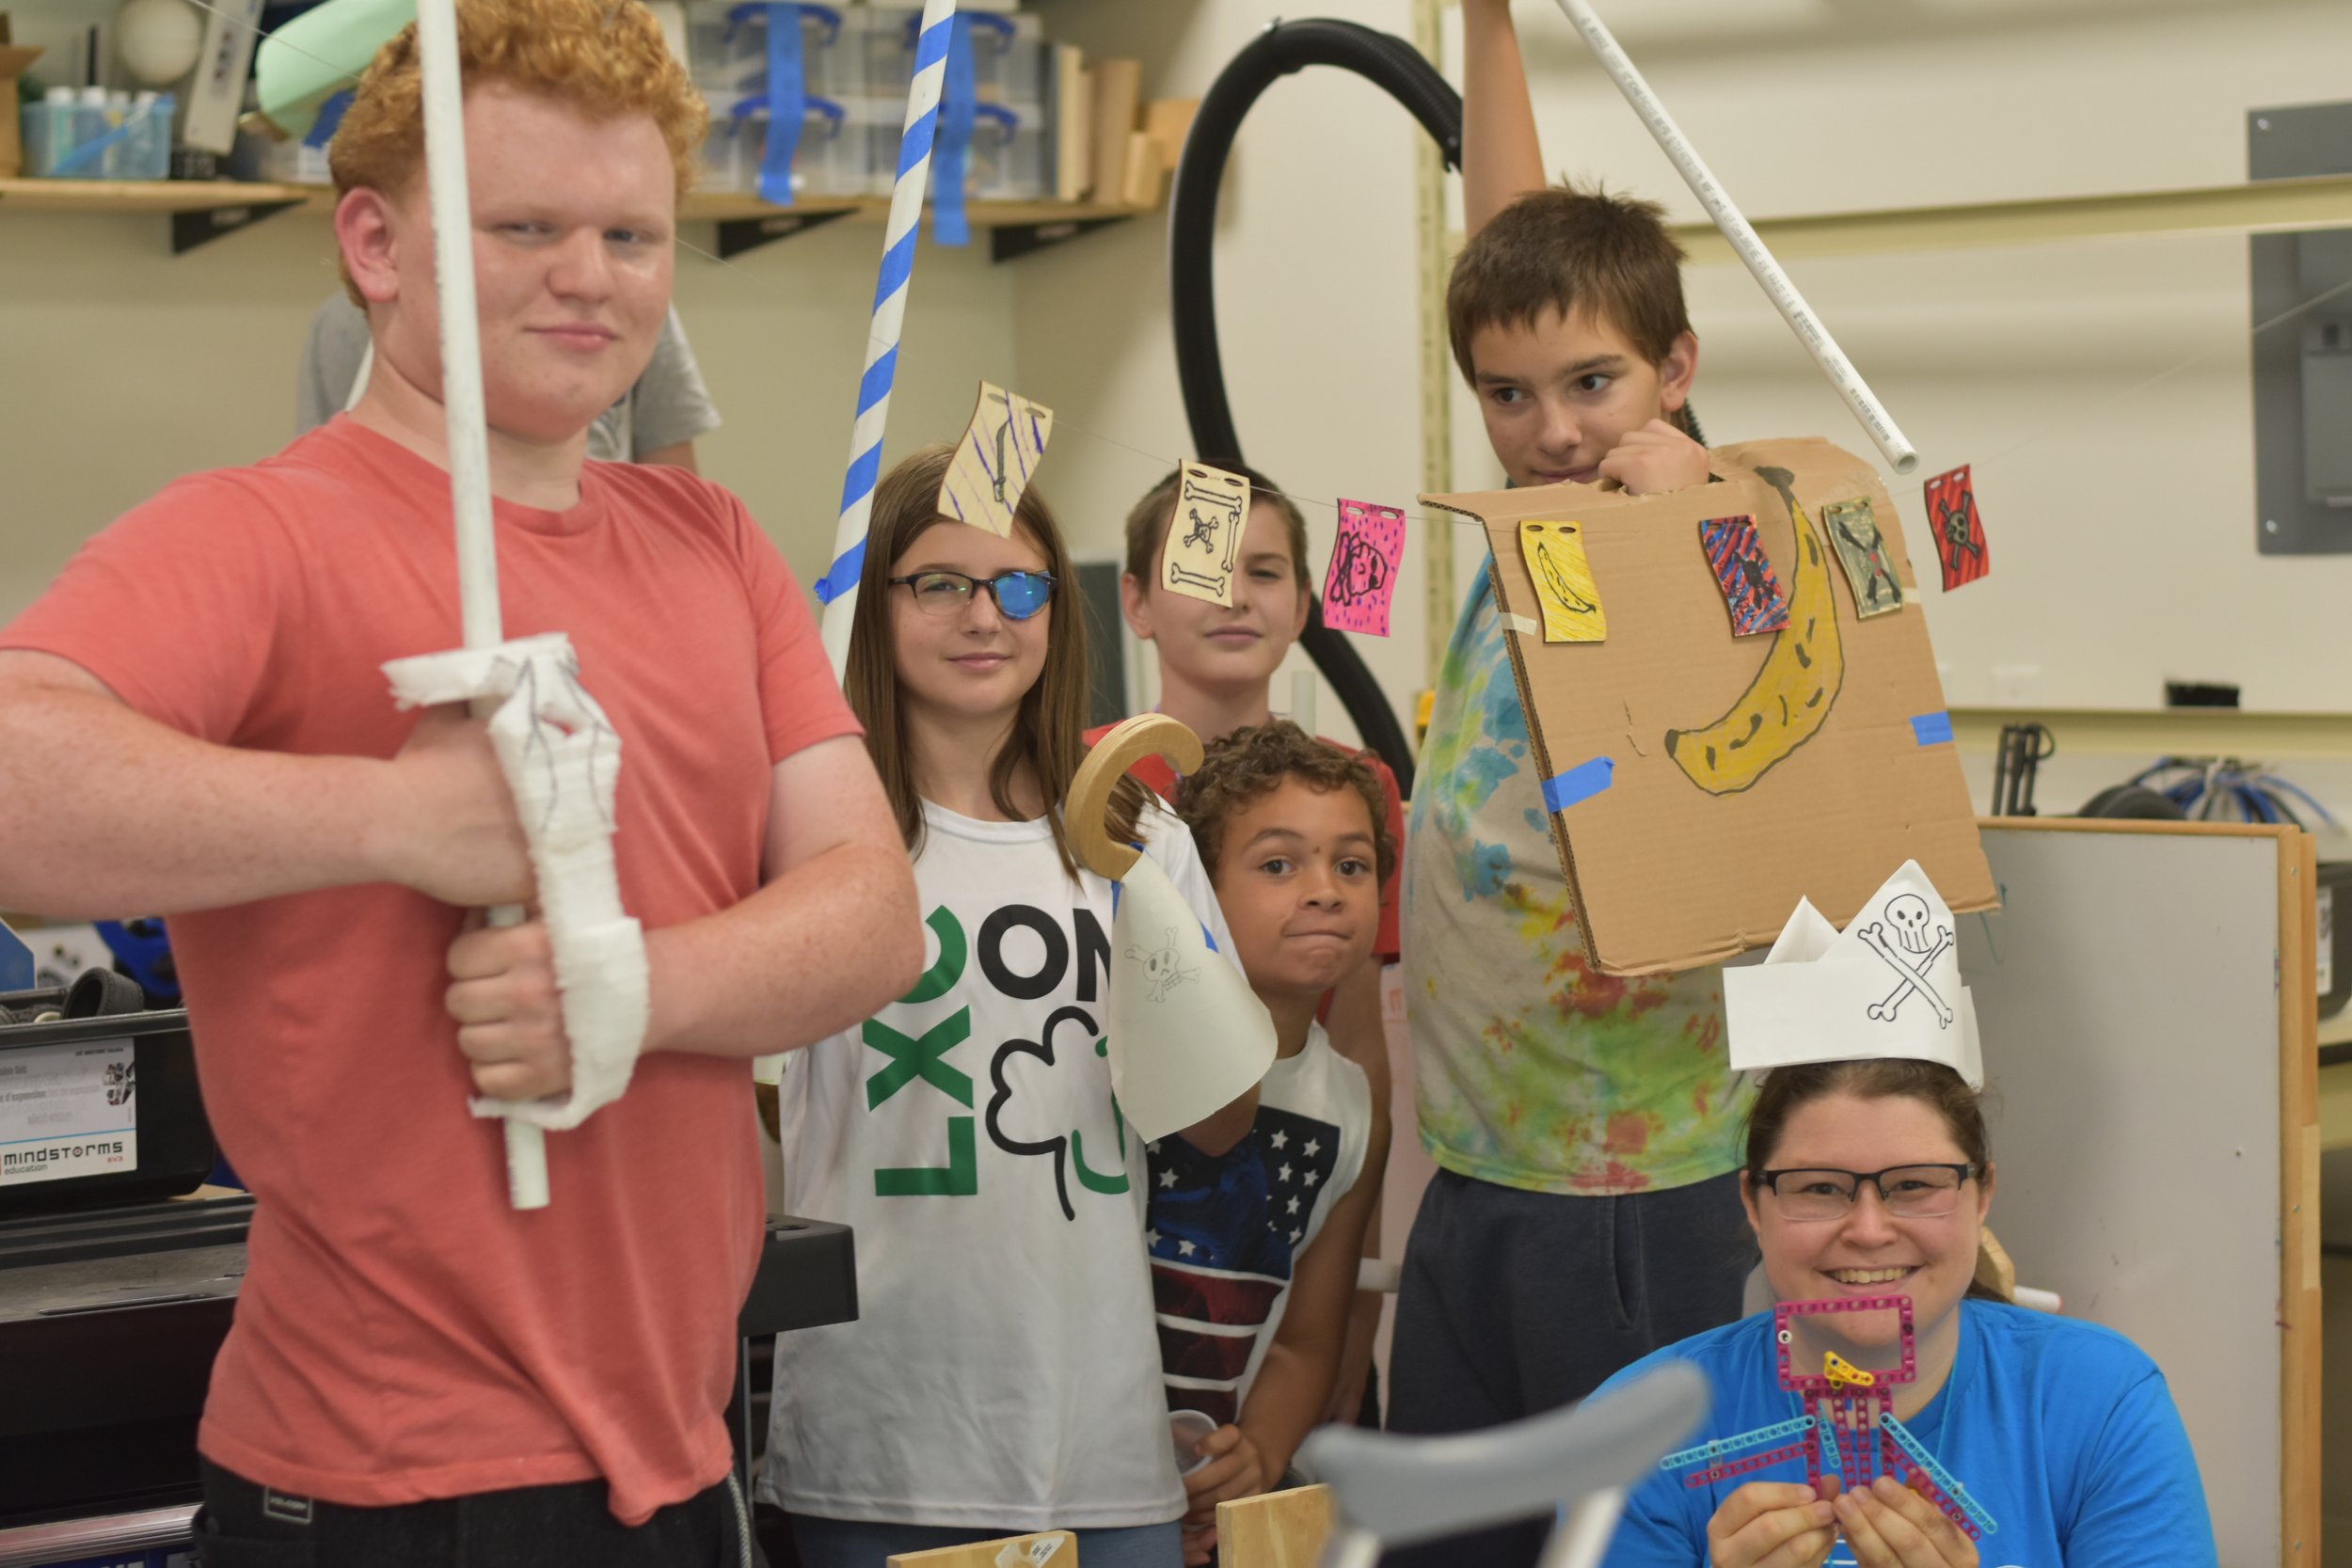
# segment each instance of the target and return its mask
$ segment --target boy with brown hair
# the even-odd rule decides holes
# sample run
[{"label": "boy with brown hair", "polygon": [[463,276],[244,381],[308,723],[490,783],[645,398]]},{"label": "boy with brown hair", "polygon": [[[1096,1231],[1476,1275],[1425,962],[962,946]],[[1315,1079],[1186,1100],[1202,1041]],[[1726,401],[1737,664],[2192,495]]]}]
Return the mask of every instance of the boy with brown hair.
[{"label": "boy with brown hair", "polygon": [[[1406,1247],[1390,1370],[1393,1429],[1434,1433],[1488,1427],[1579,1401],[1617,1369],[1664,1344],[1738,1318],[1753,1251],[1737,1194],[1740,1126],[1749,1095],[1725,1060],[1719,971],[1625,979],[1590,970],[1552,841],[1527,727],[1489,578],[1483,572],[1468,598],[1440,669],[1422,764],[1409,844],[1406,990],[1415,1051],[1422,1140],[1438,1164]],[[1515,486],[1587,483],[1648,495],[1708,482],[1708,462],[1688,405],[1699,348],[1684,310],[1677,248],[1654,204],[1546,184],[1507,0],[1464,0],[1466,245],[1448,287],[1449,333],[1497,455]],[[1534,1563],[1548,1520],[1398,1555],[1397,1561]]]},{"label": "boy with brown hair", "polygon": [[677,195],[691,178],[707,111],[637,0],[464,0],[457,8],[488,471],[507,631],[568,633],[580,677],[623,741],[612,847],[622,905],[643,925],[647,1011],[628,1091],[546,1143],[551,1204],[520,1213],[505,1201],[501,1123],[469,1113],[468,1094],[524,1101],[567,1093],[574,1072],[544,923],[485,928],[471,910],[536,899],[514,800],[481,725],[457,709],[395,710],[381,665],[452,646],[459,631],[441,349],[413,26],[376,54],[331,150],[343,276],[368,315],[377,366],[359,405],[257,465],[183,478],[93,538],[0,641],[0,905],[64,915],[170,914],[206,1104],[225,1151],[257,1198],[234,1323],[215,1364],[198,1444],[205,1477],[198,1545],[206,1563],[660,1565],[753,1560],[724,1415],[765,1210],[747,1058],[820,1039],[908,989],[923,963],[913,880],[893,818],[792,574],[737,499],[678,468],[585,462],[585,432],[644,369],[669,307]]},{"label": "boy with brown hair", "polygon": [[1337,981],[1365,965],[1379,920],[1379,891],[1394,871],[1398,847],[1386,820],[1389,800],[1364,757],[1348,753],[1280,721],[1239,729],[1209,746],[1200,769],[1187,780],[1182,802],[1248,982],[1276,1022],[1279,1055],[1260,1085],[1255,1125],[1226,1155],[1206,1157],[1177,1137],[1151,1145],[1146,1238],[1159,1308],[1164,1379],[1170,1411],[1200,1413],[1216,1424],[1198,1444],[1199,1466],[1186,1473],[1185,1561],[1206,1563],[1215,1545],[1215,1505],[1278,1487],[1300,1441],[1323,1419],[1341,1372],[1358,1263],[1379,1195],[1391,1135],[1387,1107],[1362,1069],[1336,1052],[1315,1014]]},{"label": "boy with brown hair", "polygon": [[[1252,497],[1228,608],[1168,591],[1158,583],[1160,553],[1176,511],[1182,470],[1172,471],[1138,499],[1126,519],[1121,600],[1124,620],[1136,636],[1156,647],[1161,684],[1157,710],[1184,721],[1205,743],[1271,720],[1271,681],[1308,624],[1312,584],[1305,521],[1295,501],[1261,472],[1231,460],[1216,465],[1249,481]],[[1322,1021],[1340,1053],[1364,1070],[1378,1102],[1387,1107],[1391,1083],[1380,999],[1380,967],[1399,959],[1400,858],[1392,856],[1381,879],[1377,931],[1369,956],[1332,989]],[[1378,1295],[1364,1291],[1356,1302],[1348,1345],[1329,1411],[1330,1418],[1354,1421],[1367,1406],[1372,1350],[1381,1305]],[[1404,811],[1395,778],[1385,763],[1367,752],[1360,760],[1372,772],[1385,799],[1384,828],[1395,844],[1404,838]],[[1134,775],[1178,807],[1184,781],[1156,756],[1136,767]],[[1379,1228],[1376,1213],[1368,1241],[1376,1257]],[[1108,730],[1104,726],[1088,733],[1089,745]]]}]

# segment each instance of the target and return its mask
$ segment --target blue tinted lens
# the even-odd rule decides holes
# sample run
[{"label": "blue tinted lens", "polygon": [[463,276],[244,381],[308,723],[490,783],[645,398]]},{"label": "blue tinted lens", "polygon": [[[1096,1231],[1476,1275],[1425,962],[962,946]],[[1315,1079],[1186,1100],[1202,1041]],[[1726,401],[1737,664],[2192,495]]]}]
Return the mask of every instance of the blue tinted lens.
[{"label": "blue tinted lens", "polygon": [[998,606],[1003,615],[1014,620],[1025,620],[1043,609],[1049,600],[1052,579],[1048,574],[1018,572],[999,576],[993,584]]}]

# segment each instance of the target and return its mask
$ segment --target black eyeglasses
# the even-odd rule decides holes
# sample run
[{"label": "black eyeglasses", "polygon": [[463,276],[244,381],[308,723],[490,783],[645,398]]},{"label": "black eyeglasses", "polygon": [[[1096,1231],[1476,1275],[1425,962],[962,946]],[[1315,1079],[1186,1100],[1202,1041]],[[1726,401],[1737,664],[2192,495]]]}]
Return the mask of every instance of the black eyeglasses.
[{"label": "black eyeglasses", "polygon": [[1901,1218],[1938,1218],[1954,1212],[1962,1186],[1979,1172],[1974,1164],[1925,1164],[1899,1165],[1868,1174],[1832,1168],[1794,1168],[1760,1171],[1756,1184],[1772,1192],[1787,1218],[1808,1221],[1842,1219],[1852,1208],[1864,1183],[1874,1187],[1889,1214]]},{"label": "black eyeglasses", "polygon": [[976,589],[988,589],[1000,613],[1009,620],[1024,621],[1035,615],[1049,604],[1055,580],[1050,573],[1027,571],[1008,572],[987,579],[947,570],[930,570],[886,579],[891,586],[908,585],[917,606],[927,613],[944,616],[961,612],[971,601]]}]

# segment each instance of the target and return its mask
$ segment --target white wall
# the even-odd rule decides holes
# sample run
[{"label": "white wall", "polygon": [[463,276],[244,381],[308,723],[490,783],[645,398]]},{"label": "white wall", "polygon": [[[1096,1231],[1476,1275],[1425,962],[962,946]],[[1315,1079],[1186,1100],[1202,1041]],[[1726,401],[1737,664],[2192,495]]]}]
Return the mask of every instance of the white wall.
[{"label": "white wall", "polygon": [[[1791,263],[1790,271],[1922,452],[1920,475],[1896,483],[1913,558],[1935,578],[1918,480],[1971,462],[1994,565],[1988,579],[1950,597],[1929,589],[1926,605],[1952,703],[2156,707],[2165,676],[2237,681],[2249,707],[2352,710],[2338,637],[2352,558],[2260,558],[2254,553],[2245,240],[2175,237]],[[2317,0],[1653,0],[1600,8],[1728,190],[1755,216],[2233,182],[2244,179],[2246,109],[2352,97],[2352,7]],[[1870,446],[1740,267],[1692,268],[1688,292],[1704,349],[1695,402],[1713,441],[1818,433],[1866,454]],[[1525,0],[1517,8],[1551,166],[1663,199],[1679,220],[1704,215],[1551,3]],[[2199,355],[2207,357],[2151,387],[2140,384]]]},{"label": "white wall", "polygon": [[[335,287],[330,233],[320,216],[289,213],[177,258],[168,253],[166,218],[8,213],[0,220],[0,461],[8,477],[7,526],[0,530],[0,618],[27,604],[83,538],[181,473],[255,460],[281,446],[293,431],[294,375],[310,310]],[[740,493],[805,579],[823,569],[829,553],[881,242],[879,228],[842,222],[723,262],[690,253],[678,257],[676,300],[725,425],[700,445],[703,470]],[[982,248],[950,253],[924,246],[895,398],[891,456],[922,439],[951,438],[968,417],[976,380],[1012,375],[1011,270],[989,265]],[[686,240],[711,250],[710,225],[688,225]]]}]

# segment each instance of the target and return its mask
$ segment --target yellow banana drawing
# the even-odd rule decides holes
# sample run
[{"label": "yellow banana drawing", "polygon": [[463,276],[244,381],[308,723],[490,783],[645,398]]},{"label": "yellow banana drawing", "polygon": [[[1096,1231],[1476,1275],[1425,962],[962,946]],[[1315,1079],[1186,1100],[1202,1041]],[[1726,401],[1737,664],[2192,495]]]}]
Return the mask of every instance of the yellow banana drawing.
[{"label": "yellow banana drawing", "polygon": [[1788,509],[1799,547],[1790,587],[1788,625],[1776,635],[1753,682],[1723,716],[1704,728],[1665,732],[1666,752],[1699,788],[1718,796],[1744,791],[1820,730],[1843,686],[1844,659],[1826,554],[1817,531],[1793,494],[1791,473],[1779,467],[1761,467],[1756,471],[1777,490]]},{"label": "yellow banana drawing", "polygon": [[1581,544],[1579,524],[1565,522],[1524,521],[1519,526],[1522,559],[1536,588],[1546,642],[1597,642],[1606,640],[1606,618],[1588,562]]}]

